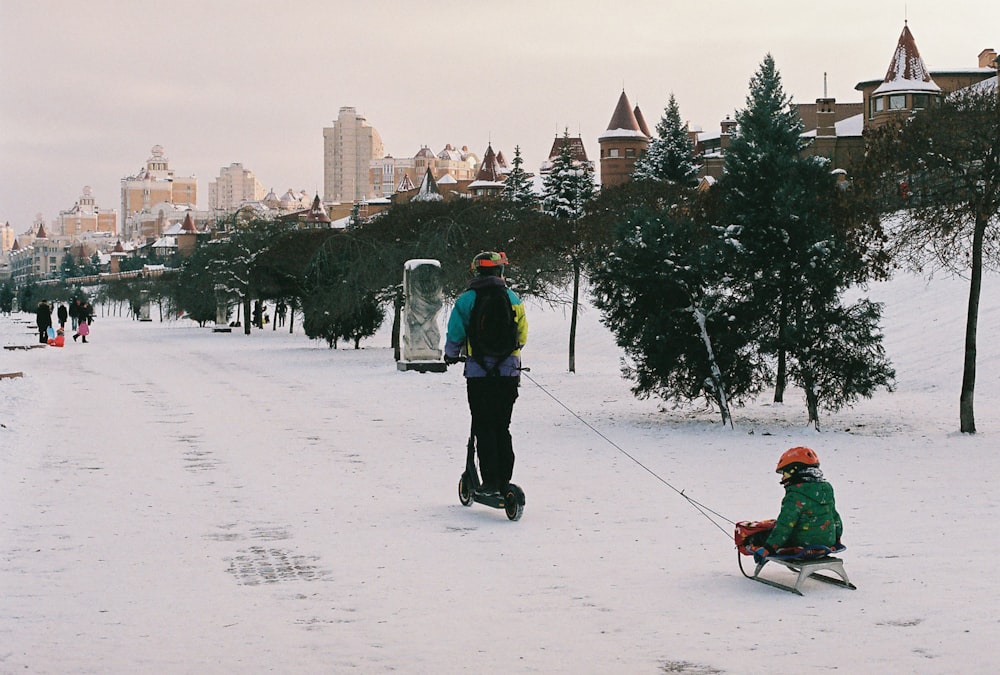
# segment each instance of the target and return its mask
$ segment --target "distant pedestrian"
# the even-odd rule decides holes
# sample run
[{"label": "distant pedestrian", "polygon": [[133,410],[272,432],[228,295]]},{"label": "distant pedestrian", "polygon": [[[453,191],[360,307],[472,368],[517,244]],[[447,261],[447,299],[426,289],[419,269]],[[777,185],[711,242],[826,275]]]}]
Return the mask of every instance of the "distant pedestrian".
[{"label": "distant pedestrian", "polygon": [[79,323],[77,332],[72,336],[75,342],[79,336],[81,338],[83,343],[88,343],[87,337],[90,333],[90,329],[89,324],[86,320],[81,319]]},{"label": "distant pedestrian", "polygon": [[65,304],[60,304],[57,311],[57,315],[60,329],[64,329],[68,316],[68,310]]},{"label": "distant pedestrian", "polygon": [[252,312],[252,324],[258,328],[263,328],[263,306],[261,300],[256,300]]},{"label": "distant pedestrian", "polygon": [[73,336],[74,342],[78,337],[82,337],[82,342],[87,344],[87,337],[90,333],[90,328],[93,318],[93,311],[89,302],[84,302],[80,305],[79,316],[77,331]]},{"label": "distant pedestrian", "polygon": [[283,327],[285,323],[285,318],[287,307],[284,300],[279,300],[275,307],[276,323],[276,327]]},{"label": "distant pedestrian", "polygon": [[81,299],[77,298],[71,303],[68,311],[71,322],[71,326],[74,331],[77,329],[80,315],[81,303]]},{"label": "distant pedestrian", "polygon": [[39,334],[39,344],[47,344],[48,336],[48,329],[52,327],[51,306],[47,300],[43,300],[38,303],[36,311],[36,324]]}]

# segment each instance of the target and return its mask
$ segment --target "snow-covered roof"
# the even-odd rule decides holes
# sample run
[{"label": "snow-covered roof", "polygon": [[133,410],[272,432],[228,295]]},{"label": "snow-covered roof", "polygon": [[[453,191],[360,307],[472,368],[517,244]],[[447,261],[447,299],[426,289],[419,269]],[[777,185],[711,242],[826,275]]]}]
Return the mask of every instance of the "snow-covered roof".
[{"label": "snow-covered roof", "polygon": [[462,152],[454,148],[448,143],[445,148],[439,152],[437,156],[439,159],[455,161],[459,162],[463,160]]},{"label": "snow-covered roof", "polygon": [[627,137],[638,138],[648,140],[647,136],[637,129],[633,130],[629,129],[608,129],[599,136],[599,141],[608,138],[616,138]]},{"label": "snow-covered roof", "polygon": [[172,236],[162,236],[153,243],[152,246],[154,248],[176,248],[177,244],[176,237]]},{"label": "snow-covered roof", "polygon": [[[864,114],[859,114],[835,122],[836,137],[862,136],[864,120]],[[815,138],[818,130],[814,129],[800,134],[804,138]]]},{"label": "snow-covered roof", "polygon": [[948,98],[958,97],[967,94],[978,94],[983,93],[996,92],[998,88],[998,76],[994,76],[986,79],[964,88],[951,93]]},{"label": "snow-covered roof", "polygon": [[447,184],[457,184],[458,181],[449,173],[445,173],[442,177],[437,180],[438,185]]}]

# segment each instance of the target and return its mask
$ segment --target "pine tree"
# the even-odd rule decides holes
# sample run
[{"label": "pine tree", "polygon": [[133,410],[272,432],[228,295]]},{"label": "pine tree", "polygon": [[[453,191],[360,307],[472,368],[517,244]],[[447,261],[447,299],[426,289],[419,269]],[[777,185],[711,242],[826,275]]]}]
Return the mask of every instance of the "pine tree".
[{"label": "pine tree", "polygon": [[642,208],[629,215],[620,227],[618,239],[609,255],[602,257],[592,274],[594,304],[602,311],[602,322],[611,329],[628,358],[622,374],[634,381],[633,393],[642,398],[655,395],[667,400],[691,401],[704,397],[718,408],[724,424],[732,425],[731,406],[759,390],[763,366],[740,302],[729,291],[728,259],[734,253],[725,228],[707,226],[690,199],[659,213]]},{"label": "pine tree", "polygon": [[568,129],[565,129],[559,153],[553,163],[551,170],[543,179],[543,190],[542,210],[558,219],[573,221],[578,220],[584,215],[586,206],[593,198],[595,193],[594,170],[590,163],[576,160],[573,156]]},{"label": "pine tree", "polygon": [[523,160],[519,145],[515,149],[515,153],[512,162],[512,167],[506,178],[502,192],[502,198],[520,207],[532,208],[537,205],[538,200],[532,189],[531,181],[528,174],[523,168]]},{"label": "pine tree", "polygon": [[594,198],[595,188],[592,164],[574,159],[569,134],[566,128],[561,147],[550,172],[544,179],[543,212],[559,221],[568,223],[557,244],[562,251],[562,258],[572,278],[572,292],[569,346],[569,372],[575,372],[575,341],[579,307],[579,294],[587,246],[579,230],[579,221],[585,215],[587,207]]},{"label": "pine tree", "polygon": [[663,115],[656,127],[657,136],[652,139],[643,155],[637,160],[632,177],[637,180],[648,180],[660,182],[671,182],[685,186],[693,184],[696,180],[698,168],[693,159],[694,149],[687,132],[686,125],[682,123],[678,105],[673,94],[671,94]]},{"label": "pine tree", "polygon": [[[726,173],[721,183],[735,239],[743,252],[733,268],[733,291],[743,297],[758,319],[756,330],[761,351],[775,358],[775,402],[781,402],[789,378],[805,390],[810,422],[818,426],[818,408],[835,408],[872,393],[877,386],[890,387],[894,374],[883,354],[877,324],[879,308],[863,300],[851,307],[841,306],[840,295],[854,281],[865,276],[864,261],[846,236],[851,224],[825,158],[802,156],[802,122],[784,91],[772,57],[768,55],[751,81],[746,109],[736,112],[737,129],[725,157]],[[855,359],[834,358],[834,353],[842,357],[851,344],[831,342],[830,336],[839,334],[866,335],[871,347],[857,353]]]}]

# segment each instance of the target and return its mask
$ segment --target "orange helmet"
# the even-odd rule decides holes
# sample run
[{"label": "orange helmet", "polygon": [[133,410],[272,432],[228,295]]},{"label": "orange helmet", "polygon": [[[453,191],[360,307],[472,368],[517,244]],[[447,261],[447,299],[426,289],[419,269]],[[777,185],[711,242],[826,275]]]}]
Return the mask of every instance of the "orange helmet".
[{"label": "orange helmet", "polygon": [[781,473],[785,470],[797,464],[805,466],[819,466],[820,462],[818,456],[812,449],[802,446],[798,446],[785,451],[781,456],[777,464],[776,473]]}]

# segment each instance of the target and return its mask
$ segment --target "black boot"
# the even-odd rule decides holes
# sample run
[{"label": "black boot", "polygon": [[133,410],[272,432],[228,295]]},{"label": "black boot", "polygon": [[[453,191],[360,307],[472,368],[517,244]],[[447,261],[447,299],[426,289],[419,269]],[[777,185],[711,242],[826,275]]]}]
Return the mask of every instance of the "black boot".
[{"label": "black boot", "polygon": [[79,336],[79,334],[74,334],[72,337],[74,341],[75,342]]}]

